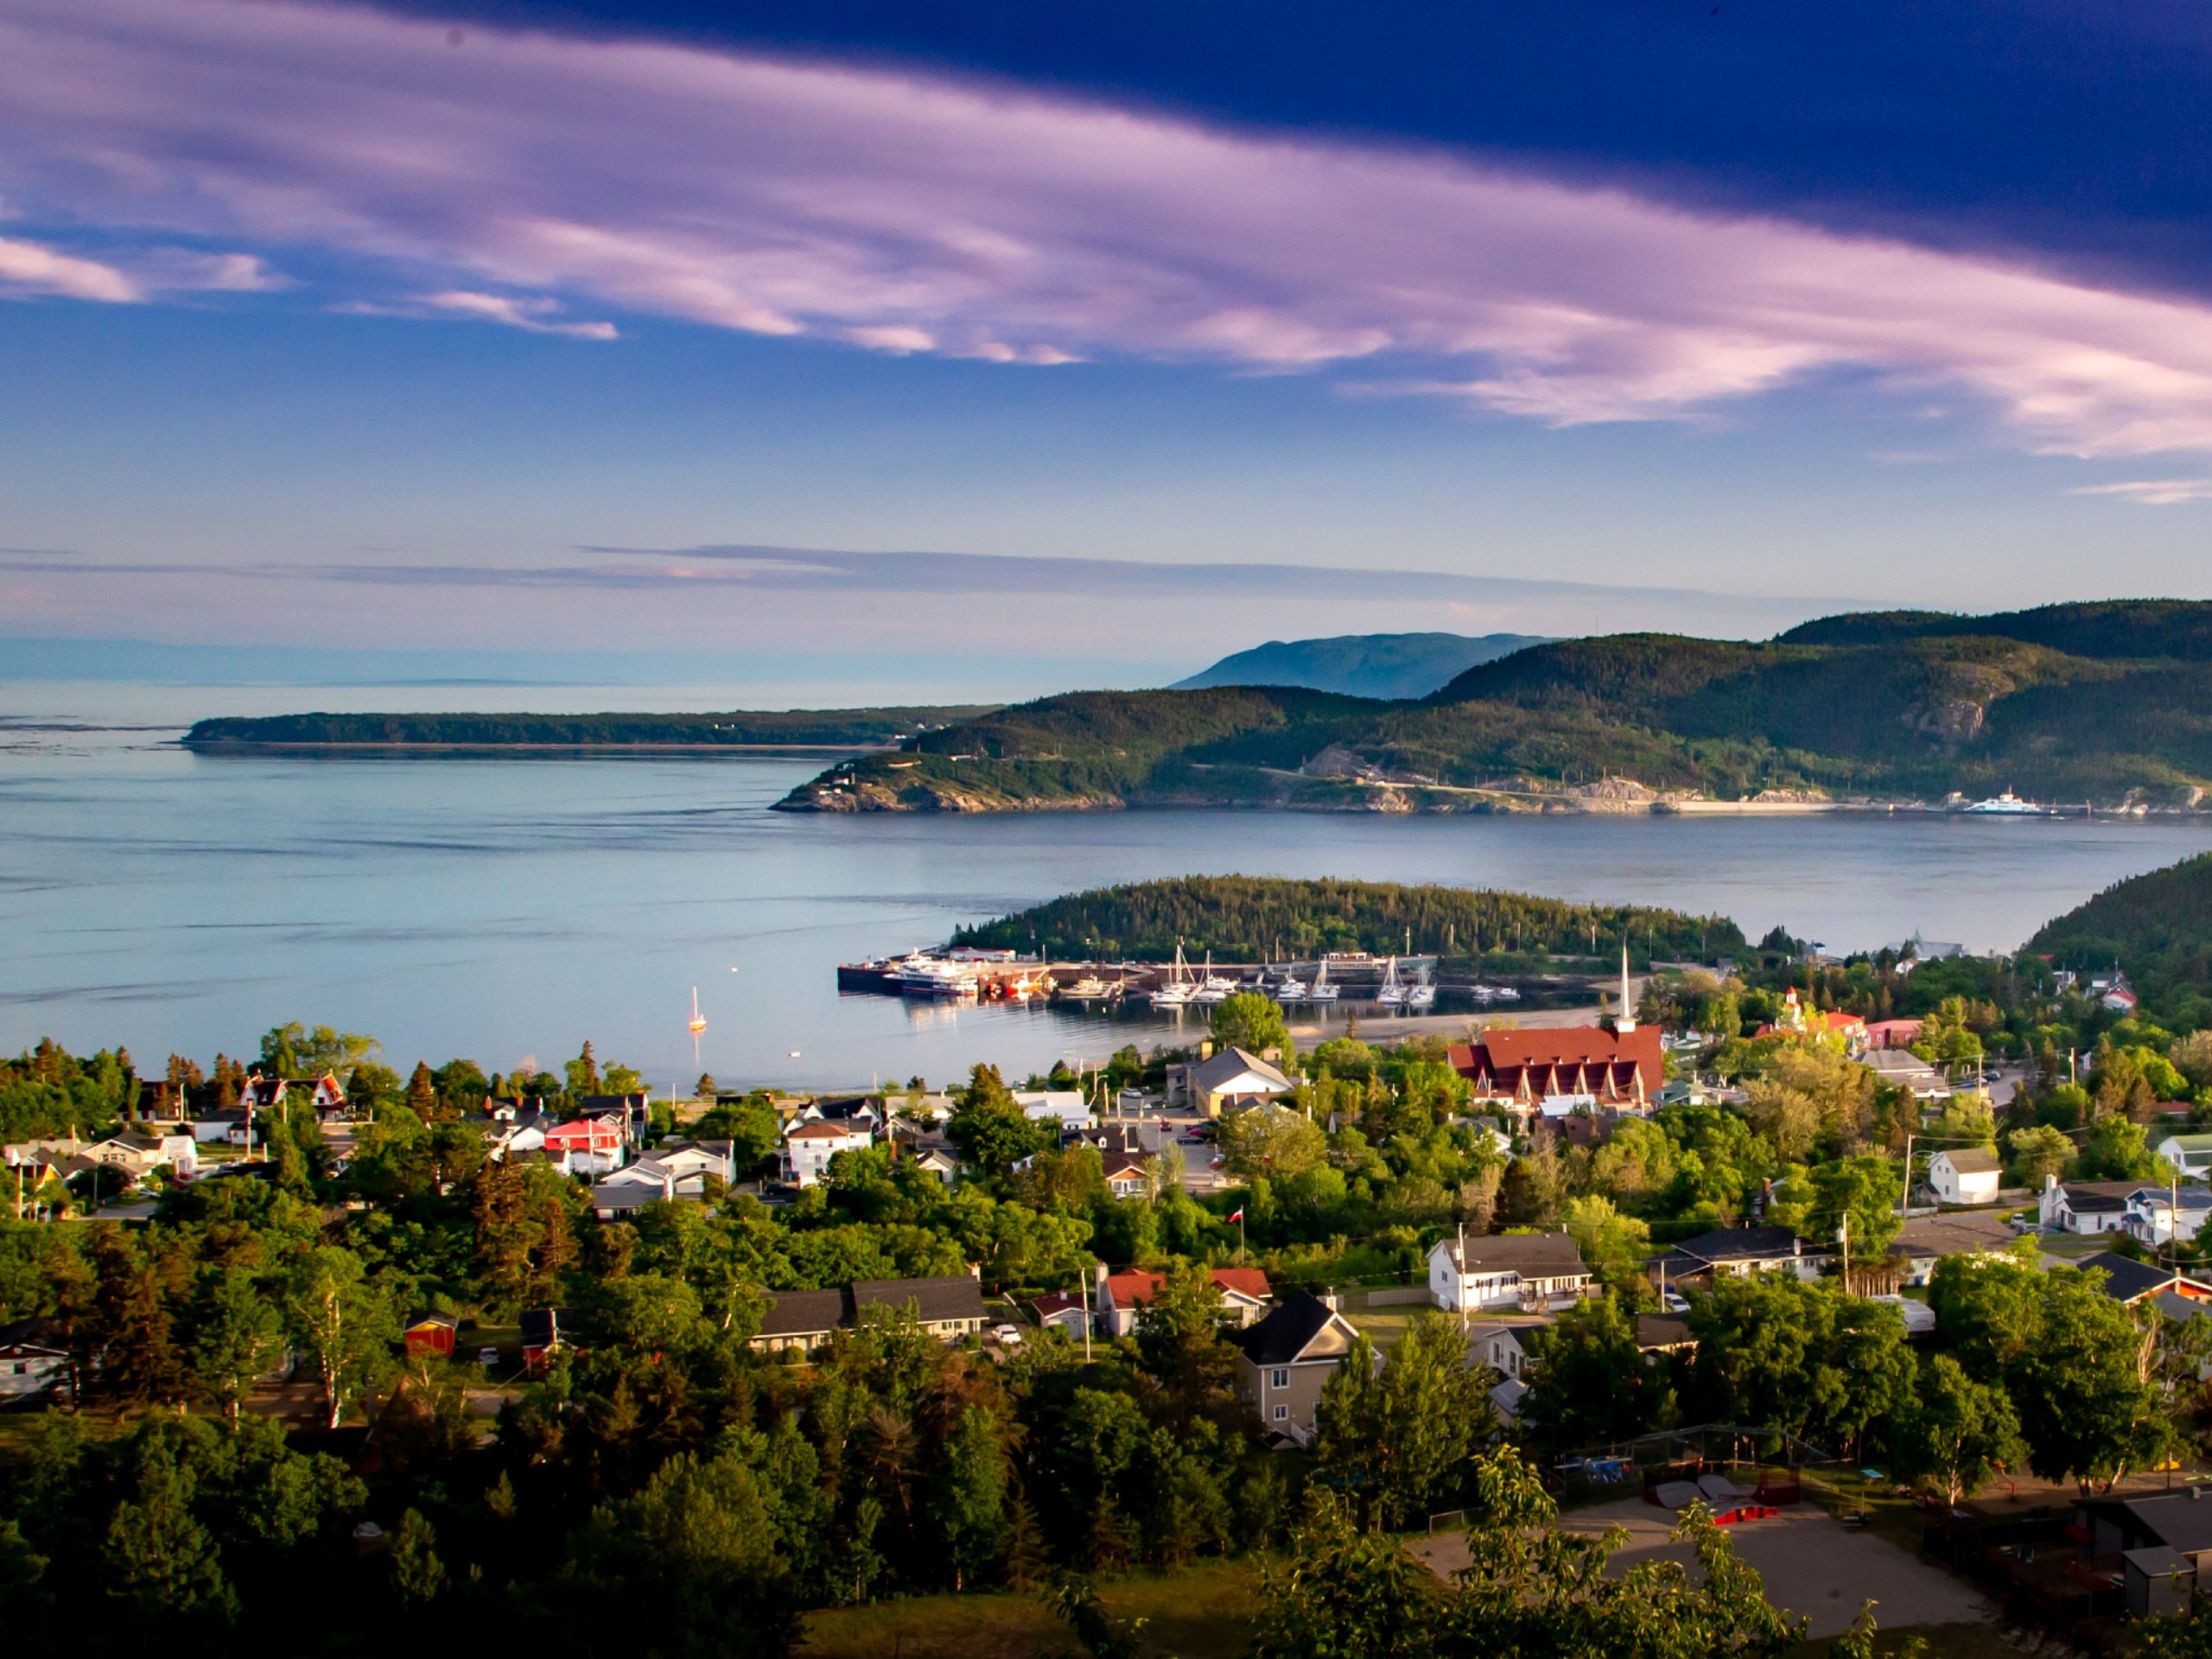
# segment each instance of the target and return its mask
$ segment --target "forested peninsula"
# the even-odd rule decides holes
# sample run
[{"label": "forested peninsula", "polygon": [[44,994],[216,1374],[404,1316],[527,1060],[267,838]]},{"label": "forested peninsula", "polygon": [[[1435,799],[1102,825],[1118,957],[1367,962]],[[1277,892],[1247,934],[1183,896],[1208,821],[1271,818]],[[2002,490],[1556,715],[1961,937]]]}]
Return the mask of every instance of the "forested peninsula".
[{"label": "forested peninsula", "polygon": [[952,944],[1042,951],[1047,956],[1166,961],[1179,944],[1187,951],[1211,951],[1226,960],[1268,960],[1283,955],[1354,950],[1477,957],[1487,952],[1610,957],[1624,947],[1637,958],[1699,959],[1745,951],[1747,942],[1732,919],[1633,906],[1592,906],[1496,890],[1325,880],[1303,880],[1230,875],[1187,877],[1108,887],[1068,895],[955,934]]},{"label": "forested peninsula", "polygon": [[824,811],[1015,810],[1213,806],[1385,811],[1816,810],[1845,805],[1951,807],[2005,791],[2072,810],[2196,810],[2212,785],[2212,603],[2133,600],[2059,606],[1983,618],[1914,612],[1839,615],[1758,644],[1634,633],[1541,644],[1473,668],[1426,699],[1393,702],[1272,686],[1070,694],[988,713],[902,741],[897,752],[840,763],[779,803],[785,810]]},{"label": "forested peninsula", "polygon": [[257,718],[216,718],[197,721],[181,742],[202,752],[371,749],[466,751],[523,749],[859,749],[887,747],[925,732],[990,713],[991,704],[685,714],[302,714]]}]

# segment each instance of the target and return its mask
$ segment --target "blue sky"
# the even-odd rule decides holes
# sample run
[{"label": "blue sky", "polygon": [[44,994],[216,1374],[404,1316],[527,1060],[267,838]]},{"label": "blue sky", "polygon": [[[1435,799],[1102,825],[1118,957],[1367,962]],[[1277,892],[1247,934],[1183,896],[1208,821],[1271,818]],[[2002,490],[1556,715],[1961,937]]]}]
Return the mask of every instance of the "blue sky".
[{"label": "blue sky", "polygon": [[415,5],[383,10],[228,0],[15,0],[0,21],[0,584],[10,634],[490,652],[689,653],[764,666],[842,658],[916,696],[1166,679],[1262,639],[1385,627],[1560,632],[1648,626],[1750,635],[1851,603],[1994,607],[2120,593],[2212,594],[2200,550],[2212,501],[2212,22],[2183,7],[1625,6]]}]

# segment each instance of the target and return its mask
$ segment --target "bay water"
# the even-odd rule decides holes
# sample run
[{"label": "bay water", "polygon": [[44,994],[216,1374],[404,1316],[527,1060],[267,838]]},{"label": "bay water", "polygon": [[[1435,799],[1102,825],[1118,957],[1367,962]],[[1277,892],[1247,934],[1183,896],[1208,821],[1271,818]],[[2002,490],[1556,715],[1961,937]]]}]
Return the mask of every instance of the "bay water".
[{"label": "bay water", "polygon": [[[638,1066],[659,1090],[708,1071],[726,1084],[856,1085],[917,1075],[941,1084],[988,1059],[1013,1076],[1162,1034],[1153,1015],[999,1006],[951,1008],[837,993],[836,963],[943,940],[953,927],[1083,887],[1197,872],[1435,881],[1732,915],[1754,939],[1776,923],[1837,951],[1923,937],[2009,950],[2044,922],[2114,881],[2212,848],[2212,820],[2019,820],[1841,815],[1796,817],[1421,817],[1190,811],[1066,815],[823,817],[768,810],[823,763],[808,759],[199,757],[175,742],[192,718],[311,708],[702,709],[775,705],[771,688],[191,687],[0,682],[0,1047],[12,1052],[48,1034],[74,1050],[126,1043],[143,1070],[157,1071],[169,1053],[252,1055],[260,1032],[293,1018],[375,1034],[395,1067],[466,1055],[493,1071],[564,1060],[588,1038],[600,1056]],[[709,1025],[695,1055],[686,1026],[694,988]]]}]

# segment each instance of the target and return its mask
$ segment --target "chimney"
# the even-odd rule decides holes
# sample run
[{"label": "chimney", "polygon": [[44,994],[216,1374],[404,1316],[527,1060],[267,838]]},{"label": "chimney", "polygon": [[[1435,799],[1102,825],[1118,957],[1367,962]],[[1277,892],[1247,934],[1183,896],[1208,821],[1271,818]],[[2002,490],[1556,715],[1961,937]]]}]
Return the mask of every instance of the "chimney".
[{"label": "chimney", "polygon": [[2047,1193],[2054,1192],[2057,1185],[2057,1179],[2055,1173],[2047,1172],[2044,1179],[2043,1190]]}]

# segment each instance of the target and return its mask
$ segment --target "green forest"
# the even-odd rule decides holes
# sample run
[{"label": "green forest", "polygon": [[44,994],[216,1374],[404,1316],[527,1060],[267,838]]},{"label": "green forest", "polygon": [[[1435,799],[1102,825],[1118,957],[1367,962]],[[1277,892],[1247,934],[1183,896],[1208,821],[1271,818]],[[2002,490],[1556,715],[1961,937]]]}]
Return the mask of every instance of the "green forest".
[{"label": "green forest", "polygon": [[2124,969],[2139,995],[2174,1023],[2183,1026],[2212,1025],[2212,855],[2205,855],[2116,884],[2067,914],[2045,925],[2028,943],[2024,951],[2050,957],[2055,965],[2079,971]]},{"label": "green forest", "polygon": [[1420,702],[1382,702],[1277,688],[1071,693],[962,721],[825,772],[781,803],[792,810],[1066,810],[1191,804],[1305,809],[1449,811],[1534,810],[1618,795],[1622,780],[1662,793],[1730,801],[1769,791],[1841,799],[1933,801],[2013,791],[2052,803],[2191,808],[2212,779],[2212,603],[2119,601],[1979,618],[1907,613],[1832,617],[1762,644],[1634,633],[1541,644],[1473,668]]},{"label": "green forest", "polygon": [[1180,945],[1188,952],[1210,951],[1226,960],[1256,961],[1338,950],[1474,957],[1488,952],[1611,957],[1625,945],[1634,958],[1702,959],[1743,951],[1747,944],[1733,920],[1632,906],[1589,906],[1495,890],[1326,880],[1302,880],[1233,875],[1184,878],[1113,887],[1066,896],[954,934],[952,944],[1042,952],[1051,956],[1164,961]]},{"label": "green forest", "polygon": [[428,747],[785,747],[837,748],[885,746],[955,721],[973,719],[989,711],[984,705],[811,710],[749,711],[671,715],[608,713],[586,715],[512,714],[305,714],[264,717],[211,718],[196,721],[182,741],[190,748],[217,752],[227,748],[344,746],[417,746]]}]

